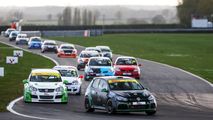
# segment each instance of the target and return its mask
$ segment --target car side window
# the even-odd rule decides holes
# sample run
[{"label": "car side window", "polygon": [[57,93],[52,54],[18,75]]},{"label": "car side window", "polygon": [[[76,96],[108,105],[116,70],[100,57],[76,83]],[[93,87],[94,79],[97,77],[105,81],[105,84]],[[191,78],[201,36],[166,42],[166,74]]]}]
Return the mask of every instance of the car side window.
[{"label": "car side window", "polygon": [[98,88],[99,82],[100,80],[99,79],[95,79],[92,85],[93,88]]},{"label": "car side window", "polygon": [[101,80],[98,88],[99,88],[99,90],[105,89],[108,90],[108,86],[106,82],[103,80]]}]

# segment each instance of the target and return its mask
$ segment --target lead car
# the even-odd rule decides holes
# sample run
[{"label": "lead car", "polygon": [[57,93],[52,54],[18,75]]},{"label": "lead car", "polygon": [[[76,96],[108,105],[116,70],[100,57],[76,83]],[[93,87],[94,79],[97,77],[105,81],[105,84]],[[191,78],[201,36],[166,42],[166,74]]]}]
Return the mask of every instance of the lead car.
[{"label": "lead car", "polygon": [[66,81],[62,82],[61,76],[59,72],[57,70],[47,69],[35,69],[33,70],[32,70],[27,80],[23,80],[24,86],[24,102],[41,102],[60,103],[65,103],[65,105],[68,101],[68,95],[67,90],[65,84],[68,82]]},{"label": "lead car", "polygon": [[85,96],[85,108],[87,112],[92,112],[96,109],[105,110],[110,114],[118,112],[146,112],[147,115],[153,115],[156,113],[157,109],[157,103],[155,97],[146,89],[135,79],[128,77],[121,77],[112,76],[108,77],[102,77],[94,78],[89,85],[86,91]]}]

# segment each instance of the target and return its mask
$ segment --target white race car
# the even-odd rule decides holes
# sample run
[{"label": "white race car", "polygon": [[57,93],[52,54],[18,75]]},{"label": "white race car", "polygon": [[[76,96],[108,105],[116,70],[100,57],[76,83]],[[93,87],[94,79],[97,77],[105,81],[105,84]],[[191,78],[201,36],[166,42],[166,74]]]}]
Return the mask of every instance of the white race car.
[{"label": "white race car", "polygon": [[66,81],[62,81],[60,73],[56,70],[48,69],[35,69],[31,71],[31,72],[28,79],[27,80],[23,80],[24,86],[24,102],[50,102],[63,103],[67,103],[68,101],[68,95],[67,90],[65,84],[68,82]]},{"label": "white race car", "polygon": [[76,67],[72,66],[56,66],[52,69],[57,70],[60,72],[60,73],[62,77],[62,80],[65,80],[69,82],[67,83],[66,84],[66,85],[68,93],[79,95],[81,94],[81,87],[82,81],[80,80],[84,77],[83,76],[79,76]]}]

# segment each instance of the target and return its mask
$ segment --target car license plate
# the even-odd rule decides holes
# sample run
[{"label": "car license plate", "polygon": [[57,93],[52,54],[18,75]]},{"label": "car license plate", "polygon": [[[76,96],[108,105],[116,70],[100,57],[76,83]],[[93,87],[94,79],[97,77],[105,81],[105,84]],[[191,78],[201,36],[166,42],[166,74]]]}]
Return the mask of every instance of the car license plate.
[{"label": "car license plate", "polygon": [[48,96],[50,95],[46,92],[44,92],[45,97],[46,96]]},{"label": "car license plate", "polygon": [[136,105],[146,105],[146,102],[134,102],[131,104]]},{"label": "car license plate", "polygon": [[130,73],[123,73],[123,75],[133,75]]},{"label": "car license plate", "polygon": [[72,53],[65,53],[69,55]]}]

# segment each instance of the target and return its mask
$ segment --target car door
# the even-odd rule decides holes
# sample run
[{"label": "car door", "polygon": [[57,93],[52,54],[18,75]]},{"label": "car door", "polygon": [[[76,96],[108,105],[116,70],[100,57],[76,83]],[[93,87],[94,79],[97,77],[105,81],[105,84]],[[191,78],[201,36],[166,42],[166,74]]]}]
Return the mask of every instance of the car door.
[{"label": "car door", "polygon": [[101,91],[104,89],[108,91],[109,90],[107,82],[103,79],[101,79],[99,85],[98,89],[99,87],[98,94],[98,99],[97,99],[99,104],[98,105],[102,107],[105,107],[106,105],[106,104],[108,97],[108,92],[104,91]]},{"label": "car door", "polygon": [[95,79],[91,87],[91,95],[93,103],[93,105],[98,106],[98,88],[100,79]]}]

